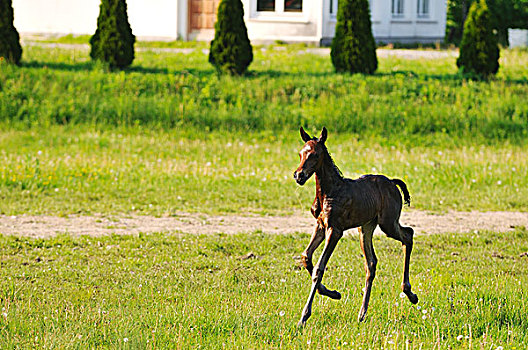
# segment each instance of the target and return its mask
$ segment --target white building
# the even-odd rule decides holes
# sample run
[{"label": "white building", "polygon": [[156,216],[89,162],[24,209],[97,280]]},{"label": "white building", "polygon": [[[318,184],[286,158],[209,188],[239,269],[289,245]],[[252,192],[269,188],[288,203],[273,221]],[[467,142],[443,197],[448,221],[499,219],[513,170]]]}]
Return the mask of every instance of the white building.
[{"label": "white building", "polygon": [[[337,0],[242,0],[245,12],[245,19],[250,39],[255,42],[271,42],[279,40],[289,42],[329,43],[335,32]],[[220,0],[127,0],[129,20],[134,34],[143,39],[158,39],[211,40],[214,34],[214,25],[216,9]],[[370,0],[371,16],[374,36],[378,42],[434,42],[443,40],[446,22],[446,0]],[[13,0],[16,27],[20,33],[69,34],[94,34],[101,0]]]}]

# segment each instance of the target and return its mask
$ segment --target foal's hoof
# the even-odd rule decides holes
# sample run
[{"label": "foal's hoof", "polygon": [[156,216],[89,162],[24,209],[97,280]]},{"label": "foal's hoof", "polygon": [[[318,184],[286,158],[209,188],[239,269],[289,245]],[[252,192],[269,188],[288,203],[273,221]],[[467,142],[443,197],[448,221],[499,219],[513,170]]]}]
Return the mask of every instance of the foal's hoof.
[{"label": "foal's hoof", "polygon": [[410,291],[407,295],[407,296],[409,300],[412,304],[417,304],[419,299],[418,299],[417,295],[411,292]]},{"label": "foal's hoof", "polygon": [[341,298],[341,294],[337,291],[330,291],[329,289],[327,296],[332,299],[336,300],[340,300]]},{"label": "foal's hoof", "polygon": [[358,322],[363,322],[365,320],[367,313],[367,311],[362,308],[361,309],[358,316]]},{"label": "foal's hoof", "polygon": [[341,295],[338,291],[332,290],[327,289],[324,285],[321,284],[317,290],[320,295],[326,296],[332,299],[337,300],[341,299]]}]

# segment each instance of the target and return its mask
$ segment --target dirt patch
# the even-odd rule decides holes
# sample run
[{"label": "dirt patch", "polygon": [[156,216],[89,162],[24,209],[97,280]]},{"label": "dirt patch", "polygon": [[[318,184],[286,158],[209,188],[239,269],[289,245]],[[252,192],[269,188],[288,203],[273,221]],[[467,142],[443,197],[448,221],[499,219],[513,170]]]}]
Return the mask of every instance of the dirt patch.
[{"label": "dirt patch", "polygon": [[[204,234],[224,233],[229,234],[261,231],[265,233],[288,233],[301,232],[312,233],[315,221],[308,213],[304,214],[299,213],[289,216],[246,216],[224,215],[213,216],[200,214],[181,213],[171,217],[133,216],[118,216],[114,217],[96,216],[73,216],[65,217],[43,216],[0,216],[0,233],[4,234],[37,237],[48,237],[63,233],[74,235],[132,234],[157,232]],[[477,230],[487,230],[504,232],[520,226],[528,227],[528,213],[514,212],[456,212],[452,211],[445,214],[431,214],[423,211],[411,210],[402,212],[401,224],[414,227],[417,234],[433,234],[453,232],[471,232]]]}]

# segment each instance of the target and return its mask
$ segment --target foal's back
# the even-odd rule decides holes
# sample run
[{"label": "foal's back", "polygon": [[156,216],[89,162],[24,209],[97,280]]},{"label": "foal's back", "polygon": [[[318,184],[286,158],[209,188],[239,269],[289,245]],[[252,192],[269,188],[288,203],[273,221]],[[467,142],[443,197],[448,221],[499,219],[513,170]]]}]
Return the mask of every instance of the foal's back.
[{"label": "foal's back", "polygon": [[331,211],[338,221],[343,230],[358,227],[370,222],[386,221],[389,217],[393,220],[398,221],[402,207],[402,200],[401,195],[395,183],[384,175],[369,175],[362,176],[357,179],[345,179],[345,182],[341,188],[335,192],[335,198],[331,199],[329,202],[332,207]]}]

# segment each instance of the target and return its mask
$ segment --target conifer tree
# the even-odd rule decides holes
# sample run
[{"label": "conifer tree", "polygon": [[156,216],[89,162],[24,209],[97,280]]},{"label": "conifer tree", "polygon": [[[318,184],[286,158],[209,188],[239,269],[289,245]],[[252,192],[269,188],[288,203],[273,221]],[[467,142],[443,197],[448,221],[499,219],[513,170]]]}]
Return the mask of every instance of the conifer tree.
[{"label": "conifer tree", "polygon": [[19,64],[21,59],[22,51],[19,34],[14,25],[14,13],[12,5],[12,0],[0,0],[0,60],[4,60],[9,63]]},{"label": "conifer tree", "polygon": [[491,14],[485,0],[479,0],[474,2],[470,8],[465,24],[460,49],[460,53],[456,63],[459,68],[464,72],[477,75],[483,77],[487,77],[496,73],[499,68],[499,54],[498,40],[493,30]]},{"label": "conifer tree", "polygon": [[134,58],[134,47],[135,39],[128,21],[126,0],[102,0],[100,6],[100,11],[97,22],[97,29],[94,35],[90,38],[91,50],[90,55],[92,59],[101,61],[108,64],[112,69],[117,68],[122,69],[129,66],[132,62]]},{"label": "conifer tree", "polygon": [[210,45],[209,61],[219,72],[234,75],[241,75],[245,73],[253,58],[252,47],[248,37],[247,30],[243,17],[244,13],[243,6],[241,0],[222,0],[219,5],[217,13],[217,20],[215,24],[215,36]]},{"label": "conifer tree", "polygon": [[370,74],[374,73],[377,68],[376,44],[372,33],[372,29],[369,6],[368,0],[339,0],[338,7],[336,30],[331,46],[331,60],[337,72],[363,73]]}]

